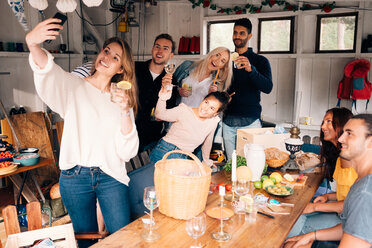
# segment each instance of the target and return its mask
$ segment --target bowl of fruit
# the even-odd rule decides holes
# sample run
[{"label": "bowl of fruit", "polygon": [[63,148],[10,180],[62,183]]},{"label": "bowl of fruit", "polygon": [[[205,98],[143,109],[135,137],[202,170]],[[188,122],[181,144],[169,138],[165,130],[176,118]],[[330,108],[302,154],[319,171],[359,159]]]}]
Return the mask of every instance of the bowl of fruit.
[{"label": "bowl of fruit", "polygon": [[11,161],[14,155],[14,154],[8,151],[3,151],[5,152],[0,152],[0,162],[9,161]]},{"label": "bowl of fruit", "polygon": [[23,166],[31,166],[37,164],[40,160],[40,155],[36,153],[21,153],[19,154],[18,154],[13,157],[13,161],[19,163]]}]

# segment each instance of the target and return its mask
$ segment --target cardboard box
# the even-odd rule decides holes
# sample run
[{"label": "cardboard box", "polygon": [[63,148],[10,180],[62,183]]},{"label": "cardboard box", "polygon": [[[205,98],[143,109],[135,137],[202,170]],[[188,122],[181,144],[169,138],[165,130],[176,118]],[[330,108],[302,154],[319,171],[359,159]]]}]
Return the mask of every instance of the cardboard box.
[{"label": "cardboard box", "polygon": [[237,155],[244,156],[244,145],[248,143],[259,144],[263,145],[265,149],[266,148],[271,147],[275,147],[283,151],[286,151],[284,140],[290,137],[290,133],[280,134],[265,134],[265,132],[269,131],[273,132],[274,128],[250,128],[246,129],[238,129],[237,132],[237,147],[236,145]]}]

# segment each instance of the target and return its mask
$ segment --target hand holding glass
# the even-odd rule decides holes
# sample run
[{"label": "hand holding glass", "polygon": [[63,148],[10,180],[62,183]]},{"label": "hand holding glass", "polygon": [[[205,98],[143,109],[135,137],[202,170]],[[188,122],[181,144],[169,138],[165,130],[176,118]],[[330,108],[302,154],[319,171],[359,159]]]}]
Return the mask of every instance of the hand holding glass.
[{"label": "hand holding glass", "polygon": [[189,236],[190,236],[194,239],[195,245],[190,247],[201,247],[200,244],[197,244],[197,239],[204,234],[204,233],[206,229],[206,217],[204,213],[202,213],[189,220],[187,220],[186,225],[186,230]]},{"label": "hand holding glass", "polygon": [[111,101],[114,103],[121,103],[123,101],[123,97],[125,93],[125,90],[118,87],[117,88],[117,83],[111,83],[110,90],[111,97]]}]

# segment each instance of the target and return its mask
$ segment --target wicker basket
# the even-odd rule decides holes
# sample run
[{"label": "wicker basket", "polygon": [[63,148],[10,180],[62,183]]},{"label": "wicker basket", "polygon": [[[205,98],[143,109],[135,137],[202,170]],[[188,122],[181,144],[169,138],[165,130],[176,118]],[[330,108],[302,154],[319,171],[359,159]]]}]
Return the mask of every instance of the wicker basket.
[{"label": "wicker basket", "polygon": [[281,167],[285,163],[287,162],[289,158],[289,154],[285,153],[287,152],[281,152],[287,157],[283,159],[266,159],[266,163],[267,163],[269,167],[278,168],[276,167]]},{"label": "wicker basket", "polygon": [[[176,151],[171,151],[164,155],[163,159],[159,161],[155,164],[155,173],[154,178],[155,188],[159,195],[160,204],[159,205],[159,211],[168,216],[177,219],[190,219],[203,211],[206,205],[211,178],[211,169],[207,166],[201,163],[199,159],[193,154],[185,151],[175,150]],[[173,153],[178,153],[185,154],[191,157],[194,160],[182,159],[167,159],[168,156]],[[200,172],[201,176],[185,176],[186,173],[191,171],[196,172]]]}]

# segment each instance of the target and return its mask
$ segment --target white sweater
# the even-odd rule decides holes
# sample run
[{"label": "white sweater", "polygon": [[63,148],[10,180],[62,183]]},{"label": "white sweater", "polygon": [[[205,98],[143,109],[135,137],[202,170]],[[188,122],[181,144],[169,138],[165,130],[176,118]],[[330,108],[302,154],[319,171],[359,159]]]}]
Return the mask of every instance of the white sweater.
[{"label": "white sweater", "polygon": [[59,114],[64,120],[64,125],[59,162],[61,170],[69,169],[77,165],[88,167],[99,167],[107,174],[124,184],[128,185],[129,181],[126,170],[125,163],[137,154],[139,142],[132,109],[130,112],[133,125],[133,129],[129,134],[124,136],[121,132],[121,112],[120,107],[110,101],[110,94],[102,92],[83,79],[66,72],[59,66],[54,63],[53,56],[47,52],[48,58],[48,62],[44,69],[40,69],[33,61],[30,53],[29,62],[31,67],[34,72],[34,79],[37,92],[41,98],[51,109]]}]

